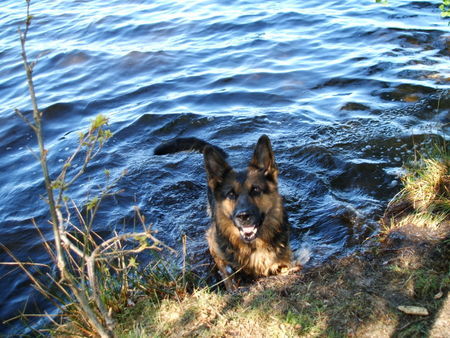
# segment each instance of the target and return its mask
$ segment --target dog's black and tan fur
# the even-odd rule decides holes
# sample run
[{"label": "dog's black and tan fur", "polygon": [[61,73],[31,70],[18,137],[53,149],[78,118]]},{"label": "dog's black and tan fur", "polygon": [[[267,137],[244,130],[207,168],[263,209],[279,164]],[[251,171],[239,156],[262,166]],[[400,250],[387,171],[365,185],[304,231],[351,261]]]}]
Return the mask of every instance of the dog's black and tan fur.
[{"label": "dog's black and tan fur", "polygon": [[253,156],[246,171],[242,172],[235,171],[226,161],[226,155],[223,150],[204,141],[193,138],[179,138],[163,144],[155,149],[155,154],[165,154],[188,150],[198,151],[203,153],[208,182],[208,197],[211,213],[212,223],[206,234],[211,254],[224,280],[225,285],[228,290],[236,288],[230,276],[231,270],[240,272],[251,277],[267,276],[288,270],[291,266],[291,252],[289,244],[289,226],[283,205],[282,198],[278,192],[278,170],[269,138],[263,134],[257,142]]}]

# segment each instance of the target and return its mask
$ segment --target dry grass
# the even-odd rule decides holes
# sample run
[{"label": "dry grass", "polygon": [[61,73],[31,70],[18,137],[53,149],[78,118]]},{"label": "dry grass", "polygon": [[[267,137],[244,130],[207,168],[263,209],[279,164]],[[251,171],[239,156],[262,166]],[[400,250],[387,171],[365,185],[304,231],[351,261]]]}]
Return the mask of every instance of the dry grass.
[{"label": "dry grass", "polygon": [[402,178],[403,188],[391,202],[388,206],[382,221],[385,230],[388,231],[393,228],[411,224],[432,229],[436,229],[450,218],[450,154],[448,150],[448,146],[445,140],[441,140],[436,142],[431,150],[426,150],[421,154],[416,154],[415,161],[410,161],[405,167],[406,173]]},{"label": "dry grass", "polygon": [[131,322],[127,320],[134,317],[135,309],[131,310],[121,318],[126,320],[120,330],[119,336],[126,337],[159,336],[170,337],[203,336],[213,337],[236,336],[259,337],[278,337],[295,336],[296,324],[287,322],[280,311],[271,307],[274,303],[274,299],[269,296],[265,301],[267,307],[255,305],[250,301],[245,301],[241,295],[222,294],[217,292],[212,292],[205,288],[197,291],[181,300],[168,299],[164,300],[157,306],[153,303],[143,299],[138,310],[140,316]]},{"label": "dry grass", "polygon": [[448,160],[444,158],[434,159],[424,158],[408,171],[408,173],[402,178],[405,196],[412,204],[414,209],[420,211],[425,212],[430,210],[430,208],[435,208],[441,205],[444,206],[449,206],[448,197],[450,194],[449,186],[450,180]]}]

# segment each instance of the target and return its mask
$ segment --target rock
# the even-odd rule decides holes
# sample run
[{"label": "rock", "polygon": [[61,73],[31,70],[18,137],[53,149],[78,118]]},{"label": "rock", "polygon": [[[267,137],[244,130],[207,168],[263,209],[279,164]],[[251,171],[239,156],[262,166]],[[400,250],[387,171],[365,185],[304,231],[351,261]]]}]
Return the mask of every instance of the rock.
[{"label": "rock", "polygon": [[429,314],[428,310],[426,308],[417,306],[398,306],[398,310],[399,310],[407,314],[413,315],[428,316]]},{"label": "rock", "polygon": [[441,291],[437,293],[434,297],[434,299],[437,299],[435,300],[442,298],[443,294],[443,292]]}]

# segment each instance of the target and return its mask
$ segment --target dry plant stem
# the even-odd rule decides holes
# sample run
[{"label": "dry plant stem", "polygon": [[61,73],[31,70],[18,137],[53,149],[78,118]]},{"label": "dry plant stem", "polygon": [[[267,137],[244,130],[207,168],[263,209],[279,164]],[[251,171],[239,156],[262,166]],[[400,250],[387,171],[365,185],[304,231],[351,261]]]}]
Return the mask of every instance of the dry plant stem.
[{"label": "dry plant stem", "polygon": [[186,241],[187,236],[184,234],[182,235],[183,253],[183,257],[182,276],[182,284],[185,289],[186,287],[186,278],[185,274],[186,270],[186,266],[187,248],[187,239]]},{"label": "dry plant stem", "polygon": [[[36,266],[50,268],[47,264],[36,263],[30,262],[20,262],[20,265],[26,266],[28,265],[32,266]],[[0,262],[0,265],[19,265],[19,263],[15,262]]]},{"label": "dry plant stem", "polygon": [[80,257],[84,257],[84,252],[81,250],[76,246],[68,239],[67,234],[64,229],[64,221],[60,210],[58,208],[57,213],[58,218],[58,222],[60,229],[61,230],[59,230],[62,243],[66,246],[66,248],[71,250],[72,251]]},{"label": "dry plant stem", "polygon": [[[55,202],[47,161],[47,151],[44,146],[42,127],[42,114],[39,110],[36,97],[32,75],[34,64],[28,62],[28,60],[25,46],[31,19],[30,12],[30,0],[27,0],[27,16],[25,28],[23,32],[19,29],[20,40],[21,42],[22,58],[26,74],[28,87],[33,110],[33,123],[29,120],[21,113],[17,111],[19,116],[29,125],[36,134],[40,156],[39,158],[44,178],[50,212],[52,221],[52,226],[55,239],[55,245],[57,261],[57,265],[60,273],[61,281],[67,281],[69,287],[85,312],[91,323],[102,337],[111,337],[112,333],[107,331],[97,319],[95,314],[89,305],[89,301],[84,292],[78,290],[77,284],[73,276],[67,271],[61,243],[61,236],[59,219],[57,213],[58,208]],[[37,284],[36,284],[43,293],[48,294]]]},{"label": "dry plant stem", "polygon": [[[25,29],[22,33],[19,29],[22,53],[22,58],[27,78],[27,82],[33,110],[33,114],[34,124],[31,124],[37,138],[40,156],[40,162],[43,173],[48,199],[52,221],[53,221],[53,230],[55,238],[55,242],[58,266],[61,272],[65,269],[65,265],[61,246],[61,242],[58,229],[58,220],[56,212],[56,208],[47,162],[47,151],[44,146],[44,145],[41,121],[42,115],[38,108],[34,87],[33,78],[32,80],[33,65],[28,62],[25,46],[31,19],[29,11],[30,4],[29,0],[27,0],[27,17]],[[26,119],[25,120],[30,126],[30,121]],[[20,113],[19,116],[24,116]]]},{"label": "dry plant stem", "polygon": [[138,218],[141,223],[142,227],[146,230],[146,234],[147,234],[152,237],[148,237],[157,245],[160,245],[172,252],[172,253],[177,254],[176,250],[175,250],[169,246],[168,246],[161,242],[156,238],[151,235],[151,225],[150,223],[148,230],[145,224],[145,218],[140,212],[139,207],[135,206],[134,209]]},{"label": "dry plant stem", "polygon": [[49,242],[48,244],[47,240],[42,232],[34,219],[32,219],[32,221],[33,225],[38,233],[47,252],[52,260],[52,261],[56,261],[56,258],[54,252],[50,247]]},{"label": "dry plant stem", "polygon": [[0,245],[3,249],[17,264],[27,275],[30,279],[35,285],[35,286],[38,290],[40,292],[45,296],[50,299],[51,299],[51,297],[40,282],[35,278],[25,266],[22,262],[19,261],[9,249],[2,244],[0,242]]},{"label": "dry plant stem", "polygon": [[141,232],[139,233],[133,233],[118,235],[107,240],[102,243],[96,247],[90,256],[95,256],[96,260],[122,256],[128,254],[134,253],[138,253],[148,249],[157,250],[161,250],[161,248],[156,245],[146,246],[140,246],[138,249],[122,250],[116,252],[106,253],[100,254],[104,251],[114,246],[116,242],[124,241],[129,239],[133,239],[145,236],[157,244],[159,242],[156,238],[152,236],[150,232]]}]

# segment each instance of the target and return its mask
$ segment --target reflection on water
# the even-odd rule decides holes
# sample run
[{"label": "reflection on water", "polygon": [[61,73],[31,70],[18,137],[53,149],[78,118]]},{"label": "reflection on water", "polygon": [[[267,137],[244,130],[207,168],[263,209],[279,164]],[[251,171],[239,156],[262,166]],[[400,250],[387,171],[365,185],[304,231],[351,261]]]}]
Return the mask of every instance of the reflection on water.
[{"label": "reflection on water", "polygon": [[[292,226],[292,246],[310,257],[309,266],[320,264],[331,256],[347,254],[360,248],[362,241],[378,230],[377,219],[387,202],[399,189],[398,175],[402,163],[429,134],[439,133],[448,137],[449,109],[449,30],[446,22],[439,17],[438,1],[398,1],[384,5],[369,1],[286,1],[282,3],[253,1],[129,1],[67,1],[55,3],[44,0],[32,2],[33,21],[27,46],[31,57],[36,58],[35,79],[39,103],[45,117],[45,132],[53,175],[77,143],[77,132],[85,128],[94,116],[101,113],[109,116],[114,137],[88,170],[85,181],[72,192],[72,197],[81,203],[102,179],[105,167],[116,177],[126,168],[129,174],[118,184],[125,192],[105,203],[96,226],[98,231],[106,234],[117,228],[131,228],[134,204],[138,204],[164,242],[179,250],[182,233],[189,237],[189,253],[193,261],[209,262],[203,234],[209,223],[206,213],[205,178],[201,156],[195,153],[153,157],[153,148],[160,142],[176,136],[194,136],[209,140],[228,151],[232,166],[244,167],[259,136],[264,133],[270,135],[280,170],[280,186]],[[25,6],[21,1],[5,0],[0,15],[0,70],[0,151],[1,155],[0,226],[1,241],[21,259],[49,263],[31,220],[36,218],[50,241],[51,236],[44,202],[37,197],[44,193],[39,165],[29,151],[36,148],[33,135],[14,114],[14,107],[26,111],[30,109],[20,56],[17,28],[25,16]],[[23,273],[1,265],[1,320],[11,317],[28,302],[28,310],[40,302]],[[23,329],[19,322],[1,330],[19,331]],[[2,262],[10,259],[0,252]]]}]

